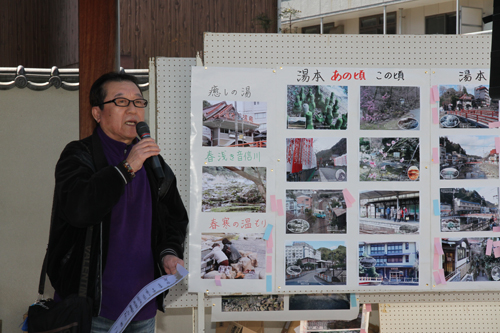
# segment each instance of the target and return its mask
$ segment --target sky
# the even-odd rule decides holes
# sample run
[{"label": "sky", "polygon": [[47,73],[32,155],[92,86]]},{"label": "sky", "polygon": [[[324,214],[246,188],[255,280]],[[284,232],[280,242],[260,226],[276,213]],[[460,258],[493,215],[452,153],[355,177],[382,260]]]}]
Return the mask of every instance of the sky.
[{"label": "sky", "polygon": [[448,134],[448,140],[454,143],[458,143],[466,151],[467,155],[475,155],[483,157],[489,153],[492,149],[495,149],[495,136],[486,136],[472,135],[450,136]]}]

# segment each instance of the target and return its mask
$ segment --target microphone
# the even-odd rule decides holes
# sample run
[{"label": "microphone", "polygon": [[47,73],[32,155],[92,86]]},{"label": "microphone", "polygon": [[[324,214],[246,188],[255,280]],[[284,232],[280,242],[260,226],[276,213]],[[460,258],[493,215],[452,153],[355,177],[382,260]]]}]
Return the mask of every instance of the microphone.
[{"label": "microphone", "polygon": [[[164,179],[165,177],[164,173],[159,160],[157,156],[151,156],[150,158],[155,176],[159,179]],[[149,126],[144,122],[140,122],[136,124],[136,129],[137,133],[141,140],[142,139],[147,138],[151,138],[150,133]]]}]

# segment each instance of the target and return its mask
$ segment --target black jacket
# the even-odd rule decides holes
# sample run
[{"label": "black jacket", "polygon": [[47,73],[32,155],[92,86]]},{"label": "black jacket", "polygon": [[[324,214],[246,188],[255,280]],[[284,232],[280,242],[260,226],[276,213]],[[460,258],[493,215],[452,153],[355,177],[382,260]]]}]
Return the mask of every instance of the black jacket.
[{"label": "black jacket", "polygon": [[[82,140],[69,143],[64,149],[56,166],[55,177],[56,182],[52,212],[51,230],[49,236],[47,273],[53,287],[62,298],[78,292],[86,231],[88,226],[93,226],[92,248],[90,260],[88,290],[88,296],[93,299],[95,317],[99,314],[101,301],[101,279],[106,263],[109,239],[111,210],[123,193],[127,182],[133,181],[123,166],[108,166],[98,133],[94,130],[92,135]],[[157,264],[155,271],[155,279],[164,274],[161,260],[164,255],[173,254],[182,259],[184,242],[188,220],[187,213],[177,189],[176,178],[169,166],[159,157],[166,178],[160,183],[156,178],[148,159],[144,164],[151,190],[152,206],[152,227],[151,242],[154,259]],[[158,310],[164,311],[162,294],[156,298]]]}]

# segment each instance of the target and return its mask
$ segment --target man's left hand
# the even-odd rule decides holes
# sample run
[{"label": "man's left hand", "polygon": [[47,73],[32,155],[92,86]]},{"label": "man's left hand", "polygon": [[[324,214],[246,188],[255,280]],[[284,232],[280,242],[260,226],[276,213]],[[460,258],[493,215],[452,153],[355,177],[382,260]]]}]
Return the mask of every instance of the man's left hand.
[{"label": "man's left hand", "polygon": [[166,274],[175,274],[177,271],[176,267],[178,263],[179,264],[184,267],[184,261],[181,259],[173,255],[168,255],[164,256],[162,261],[164,270],[165,270]]}]

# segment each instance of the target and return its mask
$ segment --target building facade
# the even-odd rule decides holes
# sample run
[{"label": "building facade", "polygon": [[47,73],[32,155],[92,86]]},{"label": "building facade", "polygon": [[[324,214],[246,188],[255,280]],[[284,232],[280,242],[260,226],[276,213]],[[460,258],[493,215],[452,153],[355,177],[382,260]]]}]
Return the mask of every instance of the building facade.
[{"label": "building facade", "polygon": [[289,8],[300,11],[294,15],[281,17],[281,31],[289,33],[320,34],[409,34],[413,35],[434,34],[463,34],[491,30],[491,23],[483,24],[482,17],[493,14],[493,0],[403,0],[397,1],[375,0],[343,1],[337,0],[287,0],[281,2],[281,13],[285,9]]}]

